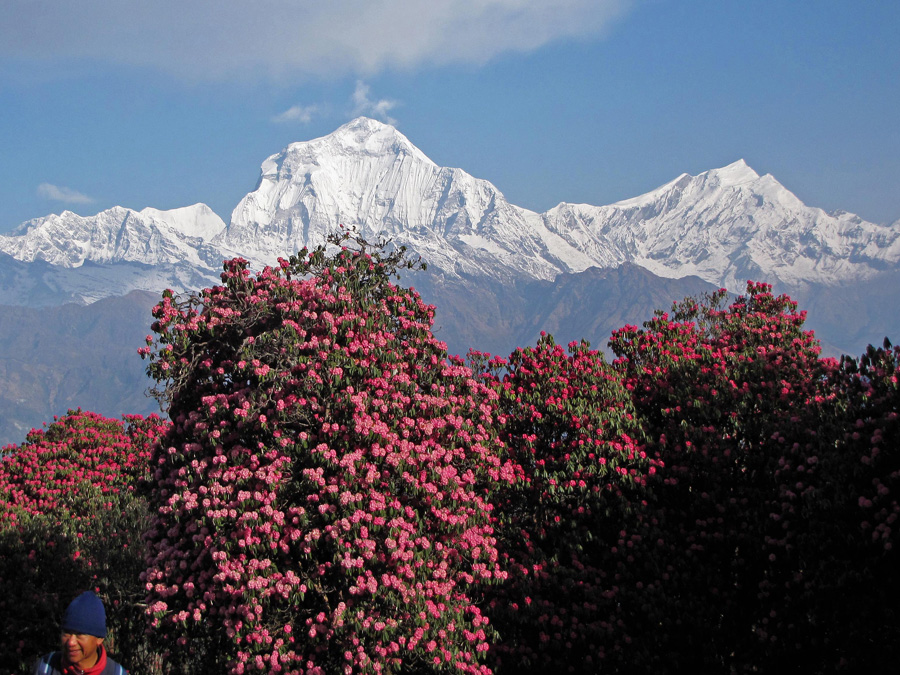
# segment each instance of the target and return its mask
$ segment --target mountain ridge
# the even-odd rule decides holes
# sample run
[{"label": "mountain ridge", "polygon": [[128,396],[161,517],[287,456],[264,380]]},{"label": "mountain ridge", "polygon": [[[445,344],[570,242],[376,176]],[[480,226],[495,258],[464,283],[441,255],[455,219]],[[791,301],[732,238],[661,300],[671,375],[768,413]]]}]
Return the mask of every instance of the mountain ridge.
[{"label": "mountain ridge", "polygon": [[[804,204],[769,174],[760,175],[743,160],[693,176],[686,173],[643,195],[601,206],[563,202],[541,214],[510,204],[496,187],[457,168],[439,167],[394,127],[368,118],[358,118],[321,138],[292,143],[262,162],[257,187],[238,202],[227,225],[203,204],[170,211],[113,208],[88,218],[67,212],[27,221],[10,235],[0,236],[0,251],[26,263],[40,259],[59,267],[80,267],[86,260],[109,265],[132,263],[170,267],[171,286],[181,292],[184,277],[216,280],[222,259],[241,255],[259,267],[305,246],[317,245],[342,223],[369,238],[388,237],[421,255],[432,268],[452,277],[481,276],[502,284],[531,279],[554,280],[559,274],[617,266],[629,261],[668,279],[692,275],[739,293],[748,279],[764,279],[792,288],[869,280],[900,265],[900,222],[880,226],[845,212],[830,213]],[[123,294],[136,286],[131,282],[121,286],[105,283],[107,295]],[[0,301],[11,305],[17,301],[0,287]],[[99,293],[85,293],[84,301],[95,299]]]}]

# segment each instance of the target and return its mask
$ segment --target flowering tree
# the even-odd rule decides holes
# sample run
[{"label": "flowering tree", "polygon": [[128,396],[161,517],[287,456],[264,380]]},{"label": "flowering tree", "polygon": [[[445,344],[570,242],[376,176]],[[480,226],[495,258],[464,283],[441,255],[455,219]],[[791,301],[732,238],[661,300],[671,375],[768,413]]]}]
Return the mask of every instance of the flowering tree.
[{"label": "flowering tree", "polygon": [[222,284],[179,302],[167,292],[154,311],[156,336],[143,351],[174,425],[154,457],[153,522],[148,538],[151,554],[144,578],[157,634],[170,646],[169,662],[180,672],[355,672],[488,671],[482,663],[492,632],[471,594],[473,587],[502,579],[486,498],[488,482],[509,478],[509,470],[501,466],[493,423],[498,395],[473,377],[431,334],[433,312],[413,290],[394,286],[389,278],[408,261],[402,249],[389,254],[347,234],[331,242],[342,249],[331,255],[322,248],[302,253],[252,276],[244,259],[227,261]]},{"label": "flowering tree", "polygon": [[111,630],[109,646],[125,655],[127,664],[144,670],[152,660],[144,641],[143,590],[138,579],[145,560],[141,537],[147,521],[146,500],[140,495],[140,483],[147,477],[151,447],[165,426],[158,418],[127,417],[123,422],[88,412],[72,411],[41,430],[32,430],[21,445],[4,447],[5,456],[0,462],[0,671],[5,672],[26,672],[35,658],[58,644],[58,622],[68,602],[84,589],[95,589],[105,601]]},{"label": "flowering tree", "polygon": [[[663,467],[653,488],[656,515],[645,539],[662,543],[653,552],[663,570],[664,589],[654,606],[659,628],[641,637],[674,671],[753,672],[787,667],[815,673],[876,663],[883,650],[854,646],[845,638],[847,623],[863,597],[872,602],[862,632],[896,635],[894,610],[876,595],[880,588],[896,596],[896,582],[887,571],[896,507],[889,489],[896,481],[896,453],[880,453],[886,435],[896,434],[896,381],[889,366],[897,359],[879,355],[876,377],[853,377],[833,359],[821,359],[815,337],[802,329],[804,315],[787,296],[774,297],[768,285],[750,283],[746,294],[724,308],[724,290],[703,303],[687,302],[645,324],[642,331],[628,326],[614,334],[611,345],[619,358],[614,364],[630,389],[648,442],[647,450]],[[882,524],[872,542],[862,546],[859,535]],[[870,501],[879,520],[864,518]]]},{"label": "flowering tree", "polygon": [[648,478],[657,470],[637,442],[641,435],[631,402],[618,374],[586,342],[569,344],[568,352],[544,335],[534,347],[518,349],[506,360],[471,355],[500,393],[500,431],[518,478],[513,484],[501,484],[495,492],[497,530],[501,553],[510,573],[508,583],[488,590],[489,611],[501,639],[493,651],[499,672],[543,673],[549,668],[585,673],[626,669],[636,662],[631,636],[649,628],[636,608],[655,592],[651,558],[635,560],[633,547],[640,542],[640,521]]},{"label": "flowering tree", "polygon": [[769,638],[771,660],[812,671],[890,672],[900,658],[900,594],[897,521],[900,516],[900,388],[898,382],[900,351],[886,340],[883,349],[870,346],[860,359],[843,358],[839,369],[830,371],[827,383],[829,395],[807,433],[806,442],[798,446],[779,469],[782,480],[781,505],[770,517],[782,532],[766,541],[768,551],[781,565],[774,565],[762,587],[768,610],[763,635]]},{"label": "flowering tree", "polygon": [[770,513],[780,505],[781,479],[778,469],[792,449],[795,434],[804,435],[809,417],[808,403],[815,400],[817,384],[826,365],[818,360],[819,349],[813,335],[802,331],[803,316],[787,297],[775,298],[766,285],[750,284],[746,295],[724,309],[725,294],[722,290],[703,304],[688,301],[675,308],[674,317],[661,312],[640,330],[630,326],[614,333],[611,345],[618,358],[615,364],[631,391],[648,441],[648,451],[664,468],[655,486],[656,524],[645,537],[660,544],[653,550],[663,571],[664,591],[655,606],[660,629],[644,636],[650,650],[662,656],[672,669],[722,672],[738,666],[760,648],[754,628],[761,612],[759,584],[765,580],[769,563],[765,544],[772,528]]}]

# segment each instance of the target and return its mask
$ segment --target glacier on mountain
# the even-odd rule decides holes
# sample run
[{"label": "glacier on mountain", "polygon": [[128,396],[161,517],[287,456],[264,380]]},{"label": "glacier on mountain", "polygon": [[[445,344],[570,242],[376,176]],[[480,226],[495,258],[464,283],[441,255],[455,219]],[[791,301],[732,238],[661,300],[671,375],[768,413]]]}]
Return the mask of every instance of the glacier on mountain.
[{"label": "glacier on mountain", "polygon": [[[140,285],[137,265],[155,269],[144,287],[157,292],[163,279],[175,290],[188,290],[187,284],[216,277],[223,258],[242,256],[258,268],[307,246],[317,245],[342,224],[370,239],[388,238],[420,255],[435,270],[451,279],[483,278],[508,283],[524,280],[553,280],[560,274],[632,263],[668,279],[694,275],[713,284],[741,292],[749,278],[795,287],[865,280],[900,264],[900,222],[879,226],[848,213],[829,213],[806,205],[770,175],[759,175],[743,161],[693,176],[686,174],[644,195],[605,206],[562,203],[542,214],[511,205],[496,187],[459,169],[438,166],[392,126],[359,117],[324,137],[292,144],[263,161],[257,186],[238,203],[227,225],[204,204],[168,211],[112,208],[89,218],[68,212],[27,221],[10,235],[0,236],[0,251],[20,262],[44,261],[57,268],[77,269],[89,262],[98,265],[130,265],[125,286],[118,288],[110,272],[93,293],[86,277],[81,301],[125,292]],[[1,301],[13,304],[7,291]]]}]

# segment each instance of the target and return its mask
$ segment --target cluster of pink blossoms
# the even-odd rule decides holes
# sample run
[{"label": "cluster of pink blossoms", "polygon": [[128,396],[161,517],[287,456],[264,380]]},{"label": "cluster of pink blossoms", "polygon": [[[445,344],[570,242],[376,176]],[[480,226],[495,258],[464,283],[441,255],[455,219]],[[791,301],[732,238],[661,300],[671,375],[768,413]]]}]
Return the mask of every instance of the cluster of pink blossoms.
[{"label": "cluster of pink blossoms", "polygon": [[417,664],[475,673],[488,671],[483,661],[492,634],[471,590],[502,580],[487,498],[490,483],[511,478],[499,458],[493,420],[497,396],[460,364],[448,361],[445,349],[430,333],[433,311],[412,291],[390,285],[381,259],[346,250],[318,268],[316,255],[295,258],[251,276],[243,260],[227,263],[222,285],[185,304],[166,296],[155,311],[157,340],[149,352],[151,374],[164,383],[174,424],[151,463],[156,478],[152,501],[156,514],[148,538],[152,552],[144,581],[158,634],[181,638],[169,657],[179,659],[179,645],[216,644],[222,667],[230,672],[374,672],[419,668]]},{"label": "cluster of pink blossoms", "polygon": [[490,656],[498,672],[541,672],[564,665],[569,672],[615,671],[637,661],[630,635],[645,628],[630,616],[631,603],[647,601],[654,589],[651,582],[637,599],[632,589],[650,575],[631,556],[642,501],[657,465],[645,455],[639,441],[641,431],[622,380],[599,353],[584,343],[571,343],[567,351],[544,335],[535,347],[518,349],[507,359],[487,359],[485,355],[471,354],[500,394],[501,436],[516,469],[517,481],[494,491],[495,514],[503,564],[509,569],[508,583],[488,590],[488,608],[502,639],[493,645]]},{"label": "cluster of pink blossoms", "polygon": [[56,419],[44,428],[32,430],[21,445],[4,447],[0,467],[0,658],[1,672],[24,672],[39,653],[45,652],[58,632],[58,621],[65,606],[80,589],[93,588],[106,600],[110,624],[119,630],[110,636],[110,645],[135,652],[143,637],[143,622],[136,607],[142,598],[135,593],[137,576],[144,562],[140,536],[146,521],[146,506],[140,494],[140,483],[147,479],[151,449],[168,426],[157,417],[130,416],[121,421],[78,410]]},{"label": "cluster of pink blossoms", "polygon": [[[898,596],[898,588],[885,573],[893,531],[887,528],[867,542],[865,512],[858,496],[878,494],[880,485],[898,486],[898,457],[883,458],[875,471],[865,470],[873,448],[884,447],[882,433],[897,440],[896,412],[900,397],[883,376],[896,371],[899,353],[877,352],[880,379],[856,374],[856,361],[821,358],[818,340],[802,328],[805,316],[787,296],[775,297],[767,284],[748,283],[747,294],[724,308],[725,292],[721,290],[704,305],[688,302],[676,307],[674,318],[662,313],[639,329],[627,326],[614,334],[611,345],[619,358],[613,365],[623,376],[642,421],[648,454],[664,466],[653,492],[654,509],[650,509],[642,541],[656,543],[651,551],[664,589],[652,607],[660,629],[647,633],[649,650],[688,670],[746,672],[788,667],[813,672],[872,667],[879,656],[860,647],[862,636],[847,630],[862,602],[872,620],[862,632],[887,629],[891,621],[884,598]],[[881,490],[879,518],[897,518],[897,496]],[[866,428],[863,443],[854,444],[848,427]]]}]

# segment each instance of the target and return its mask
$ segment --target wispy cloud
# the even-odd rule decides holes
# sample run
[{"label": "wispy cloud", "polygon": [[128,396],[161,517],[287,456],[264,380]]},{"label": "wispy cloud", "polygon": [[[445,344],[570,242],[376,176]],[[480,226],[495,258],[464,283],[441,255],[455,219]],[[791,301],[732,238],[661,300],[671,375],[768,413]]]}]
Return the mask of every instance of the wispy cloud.
[{"label": "wispy cloud", "polygon": [[296,105],[289,108],[283,112],[273,117],[272,121],[278,123],[284,123],[295,122],[303,124],[307,124],[311,121],[313,116],[318,111],[318,106],[314,105],[304,106]]},{"label": "wispy cloud", "polygon": [[37,194],[41,197],[51,200],[65,203],[80,204],[86,204],[94,202],[94,199],[68,187],[57,186],[49,183],[41,183],[37,189]]},{"label": "wispy cloud", "polygon": [[553,41],[602,35],[614,21],[626,13],[638,0],[364,0],[333,0],[326,2],[291,0],[191,0],[155,0],[151,2],[123,2],[119,0],[86,0],[48,3],[31,0],[4,0],[5,14],[15,20],[0,22],[0,57],[38,61],[79,59],[88,62],[122,63],[153,67],[195,79],[212,79],[265,74],[276,76],[327,76],[351,73],[366,76],[388,68],[416,68],[433,64],[482,63],[502,53],[531,51]]},{"label": "wispy cloud", "polygon": [[358,81],[353,95],[354,110],[353,115],[368,115],[376,117],[389,124],[396,125],[396,121],[387,113],[398,105],[397,101],[386,99],[372,100],[370,97],[370,87],[361,81]]}]

